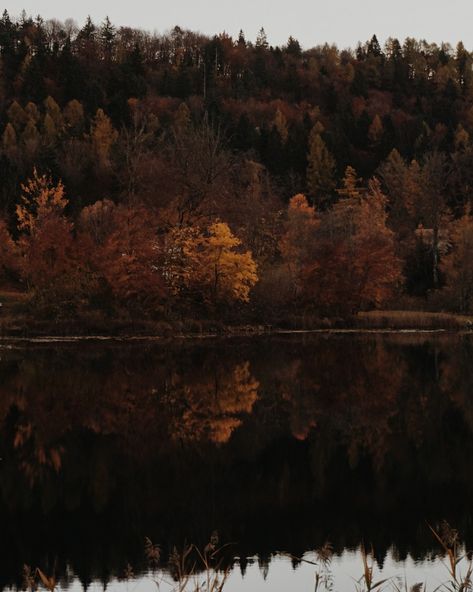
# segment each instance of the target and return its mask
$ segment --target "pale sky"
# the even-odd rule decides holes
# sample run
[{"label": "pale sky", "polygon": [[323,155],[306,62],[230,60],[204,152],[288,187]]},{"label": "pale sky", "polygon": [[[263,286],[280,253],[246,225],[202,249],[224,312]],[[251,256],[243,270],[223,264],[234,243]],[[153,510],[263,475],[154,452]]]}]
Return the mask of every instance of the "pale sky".
[{"label": "pale sky", "polygon": [[41,14],[45,19],[54,18],[61,20],[71,17],[81,25],[89,13],[95,21],[101,22],[107,14],[114,24],[143,28],[150,31],[163,32],[177,25],[211,35],[224,31],[236,37],[240,28],[244,30],[247,39],[254,40],[260,27],[264,25],[270,44],[284,44],[289,35],[296,37],[306,49],[325,42],[335,42],[342,48],[356,45],[358,41],[365,41],[375,32],[382,43],[389,36],[397,37],[401,40],[408,36],[439,42],[445,41],[455,44],[462,39],[469,50],[473,50],[473,0],[449,0],[445,3],[438,0],[130,0],[6,0],[0,6],[7,8],[11,15],[18,15],[23,8],[31,15]]}]

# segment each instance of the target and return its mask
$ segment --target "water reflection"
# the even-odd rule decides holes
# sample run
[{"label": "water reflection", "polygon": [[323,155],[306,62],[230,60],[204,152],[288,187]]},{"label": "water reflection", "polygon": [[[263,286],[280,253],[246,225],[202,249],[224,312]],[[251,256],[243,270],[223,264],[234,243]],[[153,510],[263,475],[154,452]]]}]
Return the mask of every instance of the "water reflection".
[{"label": "water reflection", "polygon": [[112,345],[48,346],[2,350],[0,365],[0,514],[3,528],[0,556],[0,586],[21,585],[22,563],[54,570],[66,582],[105,582],[124,573],[129,563],[137,574],[146,569],[142,543],[145,535],[162,544],[164,561],[172,545],[188,540],[204,546],[212,529],[218,529],[222,540],[235,542],[234,553],[243,558],[238,567],[245,573],[245,557],[257,556],[262,574],[269,569],[275,553],[286,552],[299,557],[330,539],[339,557],[365,540],[373,543],[380,567],[395,560],[423,561],[436,546],[425,524],[447,518],[471,541],[473,418],[472,382],[473,340],[468,336],[400,336],[325,336],[262,338],[201,343]]}]

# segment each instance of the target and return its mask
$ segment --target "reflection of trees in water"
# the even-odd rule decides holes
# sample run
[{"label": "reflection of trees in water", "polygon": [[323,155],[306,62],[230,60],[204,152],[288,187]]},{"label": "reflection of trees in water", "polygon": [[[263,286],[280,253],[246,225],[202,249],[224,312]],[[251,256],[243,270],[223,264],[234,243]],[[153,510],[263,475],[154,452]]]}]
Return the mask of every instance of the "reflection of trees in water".
[{"label": "reflection of trees in water", "polygon": [[406,369],[404,360],[396,352],[385,346],[382,340],[374,341],[363,348],[355,341],[341,342],[338,347],[327,347],[325,343],[309,352],[310,358],[299,359],[279,369],[279,377],[290,412],[290,424],[293,435],[299,439],[307,439],[313,430],[325,433],[330,429],[338,433],[347,446],[350,462],[354,466],[360,451],[367,450],[377,463],[381,462],[388,447],[393,428],[392,423],[399,410],[399,397]]},{"label": "reflection of trees in water", "polygon": [[233,447],[238,446],[243,454],[256,455],[282,433],[307,442],[311,450],[311,469],[322,481],[328,465],[342,448],[348,466],[354,470],[365,458],[379,472],[394,462],[412,465],[408,458],[412,451],[427,455],[424,460],[432,463],[434,451],[444,462],[447,442],[439,438],[445,423],[455,411],[464,419],[468,435],[473,427],[473,407],[469,395],[471,382],[469,366],[473,354],[470,339],[428,340],[410,337],[399,339],[373,337],[365,339],[346,338],[314,339],[307,343],[279,340],[270,341],[262,348],[248,343],[240,347],[152,348],[143,351],[126,348],[18,352],[1,362],[0,411],[5,452],[11,449],[5,456],[24,471],[30,482],[39,481],[50,473],[57,473],[76,453],[69,449],[80,444],[80,434],[96,435],[103,443],[91,450],[98,458],[92,469],[99,476],[107,471],[106,450],[120,450],[143,464],[157,452],[175,454],[175,443],[228,443],[236,428],[244,428]]},{"label": "reflection of trees in water", "polygon": [[[226,443],[242,421],[242,416],[251,412],[258,396],[258,383],[252,376],[249,362],[238,358],[217,361],[212,351],[203,361],[200,356],[181,359],[159,353],[127,358],[122,353],[115,357],[115,352],[99,352],[95,355],[49,355],[39,352],[8,363],[8,370],[0,386],[0,420],[3,424],[4,446],[11,449],[11,459],[24,472],[31,484],[43,478],[46,471],[59,472],[69,452],[67,442],[72,436],[85,432],[121,442],[128,452],[146,456],[155,448],[167,448],[170,441]],[[98,460],[96,470],[101,471],[102,461]]]},{"label": "reflection of trees in water", "polygon": [[174,440],[193,441],[209,440],[215,443],[223,443],[228,442],[234,430],[242,424],[241,413],[250,414],[258,396],[258,383],[251,375],[249,362],[245,362],[223,372],[218,368],[203,381],[196,384],[189,384],[182,375],[173,375],[173,384],[170,390],[166,393],[165,402],[172,411],[170,415],[170,435]]},{"label": "reflection of trees in water", "polygon": [[[237,540],[249,546],[248,553],[270,554],[275,548],[291,550],[296,556],[329,537],[339,550],[363,539],[376,541],[381,557],[395,539],[400,557],[411,550],[417,557],[433,546],[428,531],[419,538],[417,526],[428,518],[447,517],[464,532],[473,486],[468,460],[473,452],[473,407],[470,370],[473,351],[470,338],[373,337],[313,337],[304,341],[284,338],[212,344],[140,348],[89,348],[10,352],[0,361],[1,485],[2,507],[16,521],[30,512],[62,523],[71,519],[88,525],[95,539],[102,519],[106,525],[101,545],[108,545],[112,530],[116,564],[125,568],[124,541],[141,541],[146,533],[163,542],[204,539],[212,528],[219,527],[223,540]],[[82,551],[73,546],[68,551],[76,564]]]}]

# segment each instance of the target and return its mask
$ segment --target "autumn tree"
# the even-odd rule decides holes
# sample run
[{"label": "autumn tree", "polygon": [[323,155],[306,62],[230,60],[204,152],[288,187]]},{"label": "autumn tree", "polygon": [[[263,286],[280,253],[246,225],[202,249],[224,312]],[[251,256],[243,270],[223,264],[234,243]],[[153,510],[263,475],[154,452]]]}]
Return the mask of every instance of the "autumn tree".
[{"label": "autumn tree", "polygon": [[111,202],[106,200],[84,209],[80,221],[80,230],[86,235],[81,237],[84,241],[89,237],[89,255],[92,267],[97,275],[105,282],[108,291],[117,304],[131,311],[156,312],[165,295],[164,282],[160,273],[158,243],[154,226],[150,221],[150,214],[138,205],[131,207],[124,205],[116,206]]},{"label": "autumn tree", "polygon": [[13,163],[17,163],[21,155],[19,150],[17,138],[17,134],[14,127],[10,122],[6,126],[2,136],[2,151],[9,161]]},{"label": "autumn tree", "polygon": [[258,282],[257,267],[250,252],[238,252],[237,248],[241,245],[241,241],[233,235],[228,225],[222,222],[215,222],[209,226],[206,232],[201,232],[185,241],[183,248],[184,253],[190,273],[187,279],[187,288],[201,297],[204,302],[214,306],[224,302],[230,303],[238,301],[248,302],[251,288]]},{"label": "autumn tree", "polygon": [[74,99],[68,102],[64,109],[63,114],[64,120],[66,125],[72,132],[76,134],[80,133],[83,129],[84,121],[84,109],[82,104],[78,101]]},{"label": "autumn tree", "polygon": [[104,112],[102,109],[98,109],[92,123],[90,135],[94,154],[99,171],[108,171],[111,167],[111,150],[118,138],[118,132],[114,129],[110,119]]},{"label": "autumn tree", "polygon": [[33,176],[22,186],[22,194],[16,210],[20,235],[18,246],[21,256],[21,273],[34,294],[36,304],[44,311],[53,312],[66,309],[70,311],[76,308],[83,297],[83,265],[79,258],[74,241],[72,224],[65,215],[64,210],[68,203],[64,193],[64,187],[60,181],[55,184],[47,174],[40,175],[34,168]]},{"label": "autumn tree", "polygon": [[445,290],[451,294],[452,302],[456,309],[462,312],[470,312],[473,304],[473,220],[469,211],[458,220],[452,223],[450,229],[451,250],[445,257],[441,263],[440,267],[446,277],[446,286]]},{"label": "autumn tree", "polygon": [[288,270],[293,288],[293,297],[296,301],[303,292],[307,276],[314,273],[318,265],[316,254],[316,243],[317,237],[316,232],[320,223],[314,207],[310,206],[304,194],[297,194],[290,200],[284,234],[280,243],[280,250],[284,263]]},{"label": "autumn tree", "polygon": [[307,283],[307,288],[323,309],[341,312],[355,312],[363,308],[380,306],[394,294],[396,289],[402,282],[401,261],[396,255],[394,234],[386,225],[387,215],[386,211],[387,201],[380,188],[379,182],[375,180],[370,182],[368,190],[364,190],[357,183],[355,170],[348,168],[340,191],[341,199],[325,214],[321,224],[320,243],[318,255],[320,264]]},{"label": "autumn tree", "polygon": [[287,120],[285,116],[280,109],[277,109],[273,122],[273,125],[277,131],[281,139],[283,145],[287,143],[288,137],[288,131]]}]

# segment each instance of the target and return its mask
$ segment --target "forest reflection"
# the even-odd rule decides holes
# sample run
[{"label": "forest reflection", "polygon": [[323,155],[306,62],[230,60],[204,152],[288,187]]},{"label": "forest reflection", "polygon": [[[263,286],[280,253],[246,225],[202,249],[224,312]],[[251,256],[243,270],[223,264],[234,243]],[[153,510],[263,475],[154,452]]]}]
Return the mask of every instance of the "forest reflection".
[{"label": "forest reflection", "polygon": [[289,552],[297,557],[330,539],[337,553],[358,546],[362,540],[372,542],[381,564],[389,548],[399,557],[423,558],[437,547],[424,523],[447,519],[470,541],[473,535],[471,523],[473,428],[473,339],[468,335],[314,336],[212,341],[130,345],[43,346],[1,350],[0,371],[0,516],[3,527],[0,554],[0,586],[20,585],[23,563],[48,569],[67,579],[68,565],[84,584],[122,575],[130,563],[137,574],[144,567],[143,540],[146,535],[162,545],[163,553],[186,540],[205,545],[210,532],[218,528],[221,540],[235,542],[235,553],[243,557],[257,555],[263,570],[274,552]]}]

